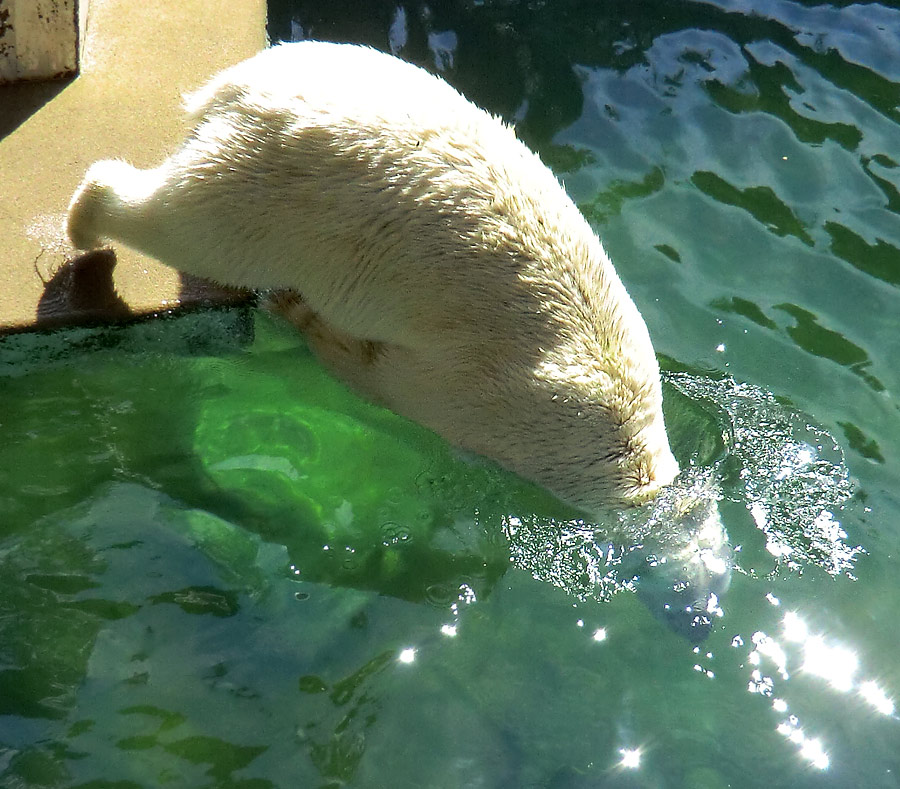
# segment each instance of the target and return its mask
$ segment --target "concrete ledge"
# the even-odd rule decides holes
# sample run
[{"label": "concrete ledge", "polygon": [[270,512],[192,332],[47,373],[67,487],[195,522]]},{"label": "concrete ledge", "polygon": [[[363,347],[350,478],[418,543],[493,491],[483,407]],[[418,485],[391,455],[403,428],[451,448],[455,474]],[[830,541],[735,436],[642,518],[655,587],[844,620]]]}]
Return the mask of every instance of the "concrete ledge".
[{"label": "concrete ledge", "polygon": [[[72,74],[77,70],[79,37],[76,7],[76,0],[0,0],[0,83],[29,79],[50,79]],[[87,0],[81,0],[86,13]]]},{"label": "concrete ledge", "polygon": [[70,264],[75,254],[65,238],[64,221],[68,201],[90,163],[100,158],[123,158],[142,168],[155,165],[179,143],[184,133],[181,95],[203,83],[213,73],[252,54],[265,46],[266,0],[91,0],[84,36],[81,75],[69,84],[41,83],[0,86],[0,104],[8,114],[0,122],[0,172],[0,322],[0,332],[118,319],[193,305],[242,301],[248,296],[185,277],[159,263],[125,249],[86,256]]}]

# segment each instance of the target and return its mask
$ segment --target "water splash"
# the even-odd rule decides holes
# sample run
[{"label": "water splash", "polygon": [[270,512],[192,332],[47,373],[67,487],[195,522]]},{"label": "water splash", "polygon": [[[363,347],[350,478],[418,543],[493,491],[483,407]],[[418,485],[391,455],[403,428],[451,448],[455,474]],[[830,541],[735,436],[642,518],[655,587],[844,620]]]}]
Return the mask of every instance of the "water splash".
[{"label": "water splash", "polygon": [[691,400],[705,401],[717,411],[726,434],[727,452],[719,464],[723,496],[731,501],[743,503],[750,513],[756,526],[765,536],[767,549],[777,564],[801,572],[805,566],[818,566],[833,575],[845,574],[851,577],[856,558],[864,549],[846,543],[847,536],[837,517],[853,490],[841,447],[831,434],[810,422],[806,417],[779,403],[773,395],[759,388],[727,378],[715,380],[682,373],[668,373],[666,382]]},{"label": "water splash", "polygon": [[841,447],[829,433],[779,402],[767,391],[726,378],[714,379],[682,373],[668,373],[665,383],[683,396],[682,413],[675,414],[675,428],[688,433],[693,447],[681,476],[648,506],[592,520],[556,520],[545,516],[509,515],[502,520],[513,564],[530,572],[535,579],[558,586],[579,599],[604,601],[623,589],[635,590],[653,614],[695,642],[702,640],[724,613],[720,602],[738,562],[718,509],[722,500],[745,507],[757,528],[765,535],[766,548],[779,566],[799,571],[814,565],[834,575],[850,574],[861,548],[850,544],[838,516],[853,490]]},{"label": "water splash", "polygon": [[610,514],[589,522],[582,520],[559,521],[545,517],[507,516],[502,520],[513,564],[530,572],[535,579],[554,585],[583,600],[605,601],[623,589],[635,590],[651,611],[676,631],[697,642],[707,635],[714,619],[722,613],[717,601],[729,585],[732,562],[731,547],[718,512],[718,495],[710,469],[692,469],[683,475],[651,504],[636,510]]}]

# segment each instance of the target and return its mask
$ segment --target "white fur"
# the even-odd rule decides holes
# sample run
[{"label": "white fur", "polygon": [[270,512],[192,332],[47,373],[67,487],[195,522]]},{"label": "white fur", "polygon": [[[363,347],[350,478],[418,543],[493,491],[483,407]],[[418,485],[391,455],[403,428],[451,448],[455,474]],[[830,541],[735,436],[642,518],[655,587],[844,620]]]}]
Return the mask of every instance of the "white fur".
[{"label": "white fur", "polygon": [[219,74],[185,101],[193,127],[182,147],[156,169],[141,172],[122,162],[95,162],[70,205],[69,234],[78,248],[95,248],[106,238],[134,247],[178,269],[232,286],[276,290],[275,304],[306,332],[316,353],[339,375],[370,397],[427,426],[461,447],[489,457],[587,509],[646,500],[678,473],[663,424],[658,366],[645,325],[595,235],[550,171],[502,123],[475,106],[439,78],[391,56],[359,46],[306,42],[276,46]]}]

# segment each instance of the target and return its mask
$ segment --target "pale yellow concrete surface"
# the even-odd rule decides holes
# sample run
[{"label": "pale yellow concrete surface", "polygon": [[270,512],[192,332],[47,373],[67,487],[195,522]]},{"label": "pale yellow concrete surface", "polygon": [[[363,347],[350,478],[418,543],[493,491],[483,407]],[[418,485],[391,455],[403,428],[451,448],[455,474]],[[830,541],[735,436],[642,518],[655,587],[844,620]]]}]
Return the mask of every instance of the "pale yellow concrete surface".
[{"label": "pale yellow concrete surface", "polygon": [[201,303],[233,301],[243,297],[197,281],[186,281],[173,270],[124,248],[77,259],[65,238],[64,220],[67,203],[89,164],[98,159],[123,158],[140,167],[154,166],[178,144],[185,132],[180,96],[203,83],[213,73],[265,47],[266,0],[90,0],[80,75],[68,84],[0,87],[0,135],[15,126],[0,142],[0,332],[122,318]]}]

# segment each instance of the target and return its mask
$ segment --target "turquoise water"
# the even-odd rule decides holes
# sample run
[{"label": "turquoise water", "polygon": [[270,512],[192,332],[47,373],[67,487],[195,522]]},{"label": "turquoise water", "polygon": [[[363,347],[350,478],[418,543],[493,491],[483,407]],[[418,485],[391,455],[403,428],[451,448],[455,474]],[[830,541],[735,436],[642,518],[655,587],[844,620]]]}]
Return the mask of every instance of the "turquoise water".
[{"label": "turquoise water", "polygon": [[8,337],[0,343],[0,782],[2,787],[695,787],[900,787],[900,590],[896,581],[900,538],[900,320],[900,12],[887,6],[777,2],[462,3],[273,5],[272,34],[366,41],[436,69],[486,107],[518,124],[594,224],[646,320],[664,368],[667,422],[679,460],[721,497],[718,511],[736,549],[730,581],[708,609],[709,633],[684,633],[659,608],[673,579],[630,539],[641,516],[586,523],[539,490],[481,461],[461,456],[429,433],[356,398],[322,370],[290,327],[254,310],[211,311],[122,327]]}]

